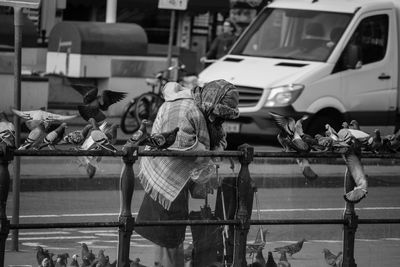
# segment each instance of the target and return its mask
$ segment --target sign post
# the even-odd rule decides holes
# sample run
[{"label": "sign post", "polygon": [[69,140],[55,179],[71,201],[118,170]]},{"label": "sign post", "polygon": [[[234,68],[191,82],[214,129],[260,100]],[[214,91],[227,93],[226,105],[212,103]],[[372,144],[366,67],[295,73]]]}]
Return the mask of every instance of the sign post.
[{"label": "sign post", "polygon": [[[14,10],[14,108],[21,111],[21,63],[22,31],[23,22],[22,21],[22,8],[39,8],[40,0],[0,0],[0,6],[11,6]],[[13,203],[12,224],[19,224],[20,184],[20,158],[16,156],[13,161],[14,172],[12,188],[13,196]],[[14,115],[14,119],[16,142],[16,146],[19,147],[20,143],[20,120],[19,116]],[[18,251],[18,230],[14,229],[12,232],[12,250]]]},{"label": "sign post", "polygon": [[[172,49],[174,33],[175,24],[176,10],[186,10],[187,8],[187,4],[188,0],[159,0],[158,4],[158,8],[161,9],[170,9],[171,11],[171,18],[170,22],[169,39],[168,47],[167,62],[167,68],[171,67],[172,55]],[[170,77],[170,72],[168,72],[168,80]]]}]

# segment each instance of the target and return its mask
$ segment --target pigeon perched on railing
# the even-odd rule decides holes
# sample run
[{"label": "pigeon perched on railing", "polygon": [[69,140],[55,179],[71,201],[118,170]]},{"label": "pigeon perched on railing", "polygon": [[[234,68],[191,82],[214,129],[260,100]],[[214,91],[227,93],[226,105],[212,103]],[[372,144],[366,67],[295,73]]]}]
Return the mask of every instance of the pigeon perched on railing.
[{"label": "pigeon perched on railing", "polygon": [[104,90],[99,94],[97,87],[93,85],[81,84],[71,84],[72,87],[80,93],[83,97],[83,105],[78,105],[78,110],[80,115],[87,121],[91,118],[93,118],[98,122],[104,121],[106,118],[105,114],[101,111],[106,111],[111,105],[125,98],[126,94],[125,92],[120,92],[109,90]]},{"label": "pigeon perched on railing", "polygon": [[86,124],[82,130],[77,130],[70,132],[64,136],[63,140],[59,143],[62,144],[71,144],[77,146],[77,147],[82,145],[85,140],[88,136],[89,133],[93,126],[91,125],[93,124]]},{"label": "pigeon perched on railing", "polygon": [[324,258],[326,262],[329,266],[337,267],[341,266],[342,261],[343,259],[342,252],[340,252],[336,255],[332,253],[329,249],[323,248]]},{"label": "pigeon perched on railing", "polygon": [[302,248],[305,241],[306,243],[306,239],[303,238],[303,239],[293,244],[288,245],[281,247],[274,248],[274,252],[277,252],[281,253],[285,252],[289,255],[291,256],[296,253],[298,253]]},{"label": "pigeon perched on railing", "polygon": [[31,130],[26,140],[25,141],[18,149],[19,150],[34,149],[38,149],[43,140],[46,135],[46,130],[49,126],[48,122],[44,121],[40,121],[40,122],[35,128]]},{"label": "pigeon perched on railing", "polygon": [[39,147],[39,149],[41,149],[47,145],[50,150],[54,150],[56,149],[55,146],[56,145],[63,139],[67,125],[66,123],[62,123],[54,130],[47,134],[43,140],[43,142]]},{"label": "pigeon perched on railing", "polygon": [[147,137],[148,139],[149,135],[147,132],[147,126],[151,124],[151,122],[147,120],[142,120],[139,128],[136,132],[135,131],[129,139],[129,142],[136,145],[142,145],[142,143]]},{"label": "pigeon perched on railing", "polygon": [[146,145],[150,146],[154,151],[154,149],[161,150],[166,149],[173,145],[176,139],[178,131],[179,131],[179,127],[177,127],[171,131],[159,133],[154,133],[152,134],[143,141],[143,144]]},{"label": "pigeon perched on railing", "polygon": [[15,127],[13,123],[9,120],[6,114],[2,111],[1,113],[0,111],[0,143],[5,143],[7,147],[15,148]]},{"label": "pigeon perched on railing", "polygon": [[99,130],[95,130],[91,132],[91,137],[97,146],[101,149],[103,149],[109,151],[116,152],[117,150],[110,142],[106,134],[103,132]]}]

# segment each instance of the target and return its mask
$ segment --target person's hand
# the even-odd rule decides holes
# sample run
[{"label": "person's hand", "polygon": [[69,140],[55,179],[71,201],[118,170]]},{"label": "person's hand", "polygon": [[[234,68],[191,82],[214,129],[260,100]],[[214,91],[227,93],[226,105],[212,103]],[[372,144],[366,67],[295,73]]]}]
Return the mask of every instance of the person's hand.
[{"label": "person's hand", "polygon": [[200,61],[201,63],[205,63],[207,60],[207,58],[203,56],[203,57],[200,58]]}]

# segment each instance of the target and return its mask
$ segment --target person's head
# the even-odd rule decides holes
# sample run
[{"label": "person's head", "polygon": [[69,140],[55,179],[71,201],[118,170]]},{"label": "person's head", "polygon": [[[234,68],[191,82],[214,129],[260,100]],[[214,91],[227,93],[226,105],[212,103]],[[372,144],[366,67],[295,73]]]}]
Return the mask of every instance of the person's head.
[{"label": "person's head", "polygon": [[212,123],[216,122],[216,123],[220,124],[227,119],[236,119],[239,115],[238,105],[239,101],[239,94],[235,86],[223,79],[218,79],[205,84],[203,87],[195,87],[192,92],[196,104],[203,113],[208,121]]},{"label": "person's head", "polygon": [[223,31],[221,32],[225,33],[229,33],[233,34],[235,33],[237,29],[236,28],[236,24],[232,21],[230,19],[226,19],[223,23]]}]

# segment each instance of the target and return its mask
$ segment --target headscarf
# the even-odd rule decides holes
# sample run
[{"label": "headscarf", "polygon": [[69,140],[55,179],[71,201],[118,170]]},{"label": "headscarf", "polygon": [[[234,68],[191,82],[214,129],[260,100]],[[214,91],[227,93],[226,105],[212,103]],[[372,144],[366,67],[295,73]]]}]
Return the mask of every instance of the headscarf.
[{"label": "headscarf", "polygon": [[192,92],[195,103],[204,115],[205,116],[210,137],[210,149],[213,150],[220,148],[218,147],[226,148],[226,134],[222,127],[221,121],[222,122],[228,119],[236,119],[239,115],[238,105],[239,99],[239,94],[235,86],[225,80],[221,79],[219,80],[215,80],[208,83],[203,87],[195,87]]},{"label": "headscarf", "polygon": [[209,118],[211,114],[224,120],[229,119],[236,119],[239,115],[238,105],[239,101],[239,94],[235,86],[223,79],[220,79],[209,82],[202,87],[196,86],[198,87],[193,88],[192,92],[194,100],[199,109],[201,110],[208,121],[212,121],[214,120]]}]

